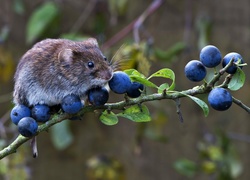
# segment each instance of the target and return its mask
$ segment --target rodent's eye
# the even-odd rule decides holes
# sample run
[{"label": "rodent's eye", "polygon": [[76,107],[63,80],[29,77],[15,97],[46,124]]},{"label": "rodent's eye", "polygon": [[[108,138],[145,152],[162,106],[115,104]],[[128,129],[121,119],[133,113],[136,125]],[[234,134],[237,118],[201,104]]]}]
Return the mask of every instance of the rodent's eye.
[{"label": "rodent's eye", "polygon": [[88,61],[88,67],[90,68],[94,68],[94,62],[90,61],[89,63]]},{"label": "rodent's eye", "polygon": [[108,58],[104,57],[104,60],[107,61],[107,59]]}]

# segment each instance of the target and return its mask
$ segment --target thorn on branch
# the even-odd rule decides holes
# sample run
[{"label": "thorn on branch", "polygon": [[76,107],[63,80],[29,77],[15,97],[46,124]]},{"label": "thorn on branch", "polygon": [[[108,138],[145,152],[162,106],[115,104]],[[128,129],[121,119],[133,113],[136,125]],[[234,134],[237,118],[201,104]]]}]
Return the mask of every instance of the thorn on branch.
[{"label": "thorn on branch", "polygon": [[31,141],[30,145],[31,145],[32,150],[33,158],[37,158],[38,156],[37,142],[37,140],[36,136],[32,138]]},{"label": "thorn on branch", "polygon": [[181,106],[180,99],[178,98],[173,100],[175,101],[177,110],[176,111],[178,115],[180,122],[183,123],[184,121],[180,107]]}]

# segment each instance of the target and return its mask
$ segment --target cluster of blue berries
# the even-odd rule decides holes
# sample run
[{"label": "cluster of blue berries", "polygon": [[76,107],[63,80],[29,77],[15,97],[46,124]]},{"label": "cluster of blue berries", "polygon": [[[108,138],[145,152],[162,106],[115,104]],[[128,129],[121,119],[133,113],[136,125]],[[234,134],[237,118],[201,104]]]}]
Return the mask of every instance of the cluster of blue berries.
[{"label": "cluster of blue berries", "polygon": [[[13,123],[18,126],[18,130],[20,134],[26,137],[30,137],[36,135],[38,128],[38,123],[43,123],[47,122],[50,118],[51,114],[51,109],[48,105],[42,104],[38,104],[32,107],[28,107],[24,105],[16,105],[12,110],[10,116]],[[112,79],[109,82],[109,86],[112,91],[119,94],[123,94],[126,93],[129,97],[134,98],[139,97],[143,88],[144,88],[142,84],[136,82],[132,82],[127,74],[121,71],[114,72]],[[74,114],[80,111],[80,109],[84,107],[84,103],[77,95],[71,94],[66,96],[62,99],[61,108],[64,112],[70,114]],[[91,89],[87,92],[88,100],[90,104],[97,106],[103,105],[107,102],[109,97],[109,93],[107,89],[103,87],[96,87],[98,88]]]},{"label": "cluster of blue berries", "polygon": [[[233,61],[232,65],[225,71],[229,74],[235,74],[237,70],[238,67],[242,68],[242,66],[238,66],[235,64],[241,64],[245,63],[241,55],[235,52],[233,52],[229,53],[222,58],[221,53],[218,48],[212,45],[208,45],[203,48],[200,52],[200,60],[192,60],[186,64],[184,71],[185,71],[185,76],[190,80],[196,82],[202,81],[206,76],[207,73],[206,68],[213,68],[217,66],[222,63],[222,67],[224,68],[231,60]],[[227,89],[218,87],[214,87],[210,92],[208,96],[208,102],[212,108],[219,111],[223,111],[229,109],[232,104],[232,97],[230,93]]]},{"label": "cluster of blue berries", "polygon": [[143,91],[144,87],[141,83],[136,82],[132,82],[127,74],[121,71],[115,71],[112,78],[109,82],[109,86],[112,91],[118,94],[125,94],[125,93],[131,98],[136,98],[140,96],[142,91]]},{"label": "cluster of blue berries", "polygon": [[[51,114],[51,109],[52,108],[47,105],[43,104],[39,104],[35,105],[32,107],[28,107],[24,105],[20,104],[22,105],[16,105],[12,110],[10,114],[11,119],[14,124],[18,126],[18,130],[20,134],[26,137],[30,137],[35,135],[37,133],[38,127],[38,123],[43,123],[47,122],[50,118]],[[83,106],[83,104],[78,96],[72,95],[67,95],[62,101],[61,107],[64,112],[73,114],[74,113],[78,112]]]}]

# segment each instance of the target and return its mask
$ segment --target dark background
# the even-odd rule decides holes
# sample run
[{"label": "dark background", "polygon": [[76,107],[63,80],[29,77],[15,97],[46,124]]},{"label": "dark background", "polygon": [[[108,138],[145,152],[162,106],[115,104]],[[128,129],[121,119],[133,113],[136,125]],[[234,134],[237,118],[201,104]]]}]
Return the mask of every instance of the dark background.
[{"label": "dark background", "polygon": [[[225,134],[234,150],[236,156],[241,165],[241,172],[235,179],[249,179],[250,175],[249,167],[250,163],[249,155],[250,145],[250,125],[248,113],[234,104],[228,111],[220,112],[210,109],[209,117],[204,117],[202,110],[193,102],[186,98],[181,100],[181,107],[185,123],[180,123],[176,110],[175,104],[170,100],[155,101],[147,104],[154,119],[161,119],[162,125],[154,122],[149,122],[146,129],[153,129],[162,136],[166,137],[167,141],[158,141],[140,132],[141,125],[122,118],[116,126],[105,126],[98,120],[98,116],[93,114],[87,114],[82,121],[70,122],[70,129],[74,138],[72,144],[62,150],[58,150],[54,145],[51,139],[50,132],[43,132],[38,137],[39,158],[32,160],[28,143],[19,148],[17,153],[3,159],[1,167],[5,166],[8,170],[8,174],[2,174],[0,178],[25,179],[29,178],[38,180],[49,179],[89,179],[87,165],[87,161],[94,157],[98,158],[106,162],[104,157],[117,160],[123,168],[122,172],[124,179],[132,180],[139,179],[147,180],[182,179],[187,178],[176,171],[173,165],[179,158],[186,158],[196,163],[199,167],[203,160],[200,155],[199,146],[200,142],[213,142],[212,138],[218,138],[218,131]],[[201,29],[198,25],[199,22],[208,22],[210,27],[207,43],[217,46],[220,50],[223,56],[229,52],[234,51],[242,55],[246,63],[248,64],[250,43],[250,4],[249,0],[231,1],[223,0],[219,1],[193,0],[166,0],[154,13],[147,17],[142,27],[154,40],[153,46],[166,51],[177,42],[183,42],[187,44],[186,49],[171,61],[154,61],[150,73],[165,67],[173,69],[176,75],[176,89],[181,90],[190,88],[200,84],[189,82],[185,77],[183,71],[185,64],[192,59],[198,59],[201,46]],[[56,33],[49,33],[46,37],[58,38],[62,34],[69,32],[80,16],[85,12],[88,16],[78,29],[78,33],[97,38],[101,46],[136,18],[153,2],[149,0],[127,1],[127,7],[123,14],[115,17],[108,5],[111,1],[99,0],[87,14],[85,8],[91,1],[77,0],[58,0],[54,1],[60,9],[60,20],[57,26]],[[12,106],[9,96],[13,88],[13,75],[15,67],[19,59],[33,44],[26,44],[26,29],[28,20],[34,11],[46,1],[38,0],[30,1],[26,0],[20,1],[24,8],[24,13],[18,14],[14,7],[16,1],[0,0],[0,28],[8,27],[9,33],[7,39],[2,42],[0,54],[2,64],[6,63],[11,67],[6,80],[0,78],[0,96],[5,95],[10,100],[0,102],[0,115],[1,121],[7,117],[8,111]],[[1,142],[10,143],[17,135],[16,128],[11,125],[8,120],[1,124]],[[250,106],[249,85],[249,66],[243,68],[246,75],[245,87],[231,94]],[[124,42],[133,42],[133,36],[131,31],[127,36],[119,39],[117,43],[110,45],[103,53],[112,56]],[[217,179],[216,173],[209,174],[199,171],[191,179]],[[116,101],[115,95],[111,93],[111,101]],[[200,97],[206,101],[206,95]],[[117,22],[110,22],[113,17]]]}]

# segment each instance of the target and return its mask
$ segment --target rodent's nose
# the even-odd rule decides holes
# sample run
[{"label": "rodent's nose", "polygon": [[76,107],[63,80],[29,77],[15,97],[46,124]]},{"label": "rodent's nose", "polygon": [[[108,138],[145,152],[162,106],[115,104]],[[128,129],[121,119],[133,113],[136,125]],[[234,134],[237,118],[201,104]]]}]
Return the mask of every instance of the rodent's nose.
[{"label": "rodent's nose", "polygon": [[113,75],[113,71],[107,71],[104,75],[104,77],[102,77],[106,80],[110,80],[111,79]]}]

